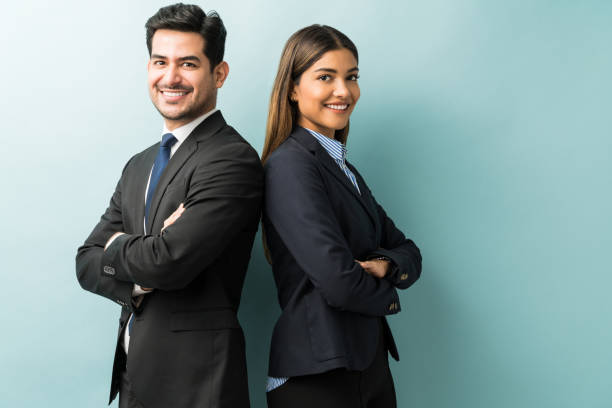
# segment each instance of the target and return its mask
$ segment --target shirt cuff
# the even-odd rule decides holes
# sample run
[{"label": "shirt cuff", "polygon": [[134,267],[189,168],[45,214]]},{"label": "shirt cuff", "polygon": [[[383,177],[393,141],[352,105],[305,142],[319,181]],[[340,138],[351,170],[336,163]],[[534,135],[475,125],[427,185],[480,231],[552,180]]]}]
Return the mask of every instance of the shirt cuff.
[{"label": "shirt cuff", "polygon": [[141,286],[137,284],[134,284],[134,286],[132,290],[132,296],[134,297],[147,294],[151,292],[150,290],[143,290]]},{"label": "shirt cuff", "polygon": [[104,248],[105,251],[115,240],[115,239],[124,234],[122,231],[121,233],[117,233],[112,236],[107,242]]}]

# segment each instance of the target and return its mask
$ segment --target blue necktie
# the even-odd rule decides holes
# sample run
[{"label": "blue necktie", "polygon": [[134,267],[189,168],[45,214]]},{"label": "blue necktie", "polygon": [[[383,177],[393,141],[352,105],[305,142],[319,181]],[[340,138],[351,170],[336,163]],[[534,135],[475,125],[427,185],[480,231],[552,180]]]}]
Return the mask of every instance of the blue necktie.
[{"label": "blue necktie", "polygon": [[163,135],[158,154],[155,160],[151,174],[149,185],[147,192],[145,207],[145,222],[148,222],[149,211],[154,193],[162,173],[167,165],[170,158],[171,146],[178,141],[171,132]]}]

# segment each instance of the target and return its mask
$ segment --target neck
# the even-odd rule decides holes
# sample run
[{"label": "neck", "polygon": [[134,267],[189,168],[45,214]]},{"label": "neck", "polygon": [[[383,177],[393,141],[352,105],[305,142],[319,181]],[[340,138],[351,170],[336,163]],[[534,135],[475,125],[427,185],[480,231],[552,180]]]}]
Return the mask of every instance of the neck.
[{"label": "neck", "polygon": [[170,131],[172,131],[178,128],[188,124],[193,121],[215,109],[215,105],[195,115],[178,119],[174,120],[172,119],[164,118],[164,124],[166,128]]}]

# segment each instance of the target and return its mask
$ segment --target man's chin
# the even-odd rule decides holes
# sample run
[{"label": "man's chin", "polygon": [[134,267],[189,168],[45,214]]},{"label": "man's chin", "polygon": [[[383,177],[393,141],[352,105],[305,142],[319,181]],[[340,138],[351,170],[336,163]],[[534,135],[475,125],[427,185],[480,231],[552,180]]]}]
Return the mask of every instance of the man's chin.
[{"label": "man's chin", "polygon": [[187,123],[192,120],[198,117],[204,113],[206,108],[203,106],[190,106],[190,107],[181,109],[176,106],[174,106],[166,104],[162,105],[154,104],[154,105],[160,114],[165,120],[177,122],[182,122]]},{"label": "man's chin", "polygon": [[164,119],[169,120],[176,121],[180,121],[191,118],[193,116],[193,112],[190,110],[181,110],[161,109],[156,106],[157,110]]}]

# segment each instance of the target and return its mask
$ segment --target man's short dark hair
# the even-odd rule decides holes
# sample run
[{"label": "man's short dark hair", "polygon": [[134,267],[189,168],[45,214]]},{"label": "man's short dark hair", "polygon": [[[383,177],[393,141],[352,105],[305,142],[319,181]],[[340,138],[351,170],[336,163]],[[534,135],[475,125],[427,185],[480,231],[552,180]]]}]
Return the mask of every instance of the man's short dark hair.
[{"label": "man's short dark hair", "polygon": [[166,7],[160,8],[157,13],[150,18],[145,25],[146,31],[146,39],[149,55],[151,55],[152,49],[152,38],[156,31],[160,29],[166,29],[187,32],[195,32],[200,34],[205,40],[205,46],[203,52],[209,60],[211,67],[211,72],[223,59],[226,34],[226,30],[220,17],[215,11],[211,11],[208,15],[197,5],[186,5],[181,3],[177,3]]}]

